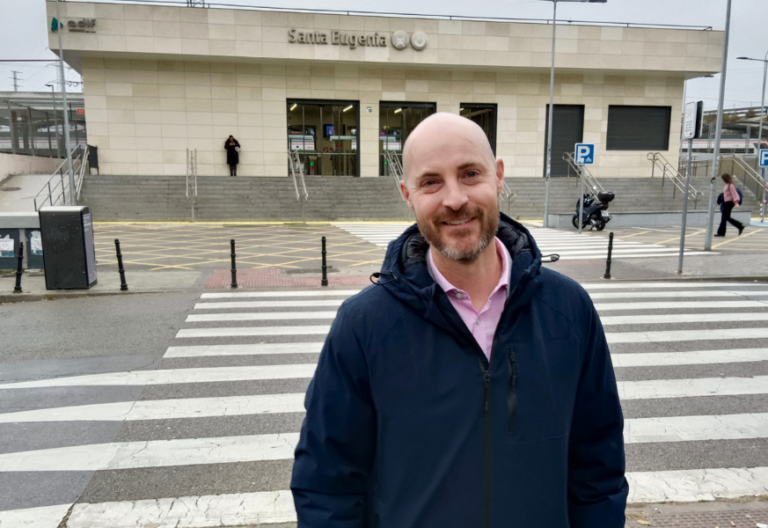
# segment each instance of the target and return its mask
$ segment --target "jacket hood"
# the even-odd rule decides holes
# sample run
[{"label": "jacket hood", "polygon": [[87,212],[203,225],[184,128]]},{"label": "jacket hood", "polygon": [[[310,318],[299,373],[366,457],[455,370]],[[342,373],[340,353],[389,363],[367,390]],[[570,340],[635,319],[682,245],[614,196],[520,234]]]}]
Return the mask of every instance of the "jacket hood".
[{"label": "jacket hood", "polygon": [[[416,223],[389,244],[378,284],[384,287],[402,302],[440,326],[453,329],[453,324],[447,318],[444,310],[439,309],[438,304],[444,304],[447,298],[443,291],[436,283],[429,272],[427,262],[428,243],[420,232]],[[509,293],[505,310],[516,309],[528,303],[538,286],[541,263],[541,253],[529,231],[519,223],[500,212],[500,221],[496,235],[506,247],[511,257],[511,271],[509,281]]]}]

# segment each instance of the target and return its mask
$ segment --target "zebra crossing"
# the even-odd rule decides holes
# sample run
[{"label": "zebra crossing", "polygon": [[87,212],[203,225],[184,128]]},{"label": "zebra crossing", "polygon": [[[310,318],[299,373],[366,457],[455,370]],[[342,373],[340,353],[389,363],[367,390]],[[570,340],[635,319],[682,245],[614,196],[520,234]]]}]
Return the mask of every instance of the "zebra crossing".
[{"label": "zebra crossing", "polygon": [[[290,523],[296,520],[289,484],[294,449],[303,417],[303,398],[337,307],[356,290],[273,291],[204,293],[194,305],[160,364],[151,369],[72,375],[0,384],[0,397],[20,391],[91,390],[93,395],[126,386],[144,389],[138,399],[63,405],[54,397],[32,409],[0,414],[0,424],[23,424],[30,427],[63,424],[76,429],[103,423],[119,424],[120,432],[112,442],[89,442],[0,453],[0,474],[28,478],[91,473],[79,501],[0,512],[0,527],[56,528],[67,514],[67,528],[202,527]],[[768,494],[768,312],[768,283],[702,282],[584,283],[600,314],[610,346],[624,412],[630,502],[695,501]]]},{"label": "zebra crossing", "polygon": [[[536,241],[543,255],[555,253],[559,255],[561,260],[574,260],[605,259],[607,252],[607,242],[605,238],[584,233],[580,235],[576,232],[552,229],[527,225],[527,227]],[[400,235],[412,223],[400,222],[391,222],[387,223],[334,223],[333,225],[351,234],[385,249],[389,243]],[[643,243],[616,238],[613,244],[612,259],[630,259],[660,257],[678,257],[680,247],[673,247],[657,244]],[[689,256],[701,256],[712,255],[717,253],[686,249],[685,254]]]}]

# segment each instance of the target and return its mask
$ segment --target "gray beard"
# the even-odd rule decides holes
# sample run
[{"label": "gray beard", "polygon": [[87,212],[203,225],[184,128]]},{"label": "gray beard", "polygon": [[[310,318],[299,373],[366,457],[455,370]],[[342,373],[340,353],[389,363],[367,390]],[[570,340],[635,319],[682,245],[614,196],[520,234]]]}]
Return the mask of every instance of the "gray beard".
[{"label": "gray beard", "polygon": [[441,254],[450,259],[461,263],[468,264],[472,263],[477,260],[477,259],[493,240],[494,236],[487,233],[482,233],[480,238],[473,248],[467,251],[460,251],[455,248],[446,246],[436,241],[437,243],[427,240],[430,244],[436,248]]}]

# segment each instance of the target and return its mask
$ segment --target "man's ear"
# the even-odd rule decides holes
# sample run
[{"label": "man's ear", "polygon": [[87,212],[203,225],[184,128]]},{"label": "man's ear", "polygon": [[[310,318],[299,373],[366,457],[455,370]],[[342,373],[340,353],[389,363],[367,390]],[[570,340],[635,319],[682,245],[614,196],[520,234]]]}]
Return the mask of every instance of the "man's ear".
[{"label": "man's ear", "polygon": [[500,158],[496,160],[496,166],[497,188],[497,193],[500,194],[503,192],[504,172],[504,161]]},{"label": "man's ear", "polygon": [[411,201],[410,193],[407,186],[403,180],[402,180],[398,183],[400,184],[400,188],[407,204],[410,210],[415,212],[413,207]]}]

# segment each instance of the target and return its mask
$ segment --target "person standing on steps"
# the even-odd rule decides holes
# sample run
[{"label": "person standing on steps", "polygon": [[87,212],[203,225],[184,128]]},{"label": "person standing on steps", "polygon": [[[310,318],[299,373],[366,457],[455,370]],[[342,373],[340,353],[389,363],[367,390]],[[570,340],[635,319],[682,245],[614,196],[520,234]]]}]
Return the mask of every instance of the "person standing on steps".
[{"label": "person standing on steps", "polygon": [[740,222],[732,218],[731,215],[734,208],[739,209],[741,200],[736,187],[733,183],[731,175],[725,173],[720,176],[725,184],[723,194],[722,214],[720,224],[716,234],[713,236],[720,237],[724,237],[726,233],[726,223],[729,222],[738,229],[739,236],[743,231],[745,226]]},{"label": "person standing on steps", "polygon": [[622,410],[605,334],[589,295],[577,282],[542,266],[542,255],[528,230],[499,211],[498,198],[503,188],[504,162],[496,159],[484,131],[473,121],[454,114],[436,113],[422,121],[409,135],[403,151],[404,178],[400,188],[417,221],[389,246],[377,283],[343,302],[328,334],[305,399],[306,416],[296,448],[291,485],[299,528],[624,528],[628,487],[625,475]]},{"label": "person standing on steps", "polygon": [[237,167],[239,160],[239,155],[238,150],[240,147],[239,143],[231,134],[225,142],[224,148],[226,149],[227,153],[227,163],[230,169],[230,177],[236,177]]}]

